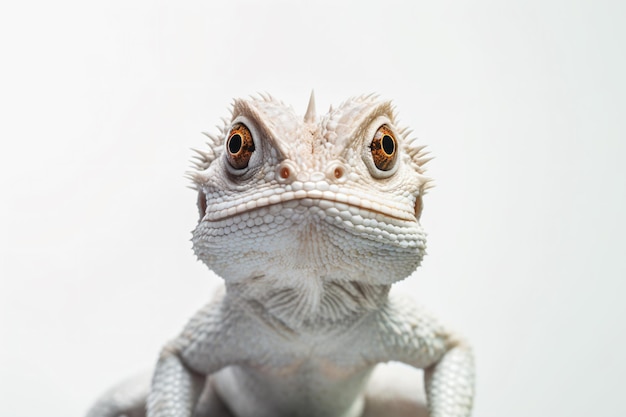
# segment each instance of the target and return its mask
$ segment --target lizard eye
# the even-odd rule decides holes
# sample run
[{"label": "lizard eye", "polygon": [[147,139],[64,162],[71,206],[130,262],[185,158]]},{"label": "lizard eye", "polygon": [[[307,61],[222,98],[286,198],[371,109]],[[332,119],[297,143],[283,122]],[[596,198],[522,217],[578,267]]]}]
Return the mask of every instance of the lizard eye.
[{"label": "lizard eye", "polygon": [[391,130],[387,125],[382,125],[376,132],[372,141],[369,147],[371,151],[372,158],[375,166],[382,171],[388,171],[392,169],[396,160],[397,150],[397,142],[393,132]]},{"label": "lizard eye", "polygon": [[248,127],[241,123],[236,123],[230,130],[226,144],[227,160],[232,167],[236,169],[243,169],[247,167],[255,147],[251,132]]}]

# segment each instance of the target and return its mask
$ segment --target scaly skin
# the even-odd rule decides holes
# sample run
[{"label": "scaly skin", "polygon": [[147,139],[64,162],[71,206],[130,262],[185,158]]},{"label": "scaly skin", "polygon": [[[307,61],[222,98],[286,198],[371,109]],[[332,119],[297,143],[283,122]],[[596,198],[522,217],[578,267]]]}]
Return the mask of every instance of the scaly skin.
[{"label": "scaly skin", "polygon": [[[218,414],[215,410],[238,417],[289,416],[357,417],[367,411],[366,385],[375,365],[394,360],[425,370],[425,384],[430,416],[470,416],[473,397],[473,357],[469,347],[406,299],[389,293],[391,284],[408,276],[418,267],[425,252],[425,236],[419,223],[422,196],[429,183],[421,168],[427,159],[421,147],[397,127],[391,105],[369,96],[350,99],[318,120],[312,99],[304,118],[295,116],[293,110],[269,96],[237,101],[219,136],[209,136],[208,148],[200,151],[192,177],[199,194],[200,220],[193,234],[194,251],[199,258],[225,280],[225,290],[193,317],[180,336],[165,346],[157,364],[147,402],[147,414],[151,417],[175,417]],[[89,416],[115,415],[112,398],[103,399]]]}]

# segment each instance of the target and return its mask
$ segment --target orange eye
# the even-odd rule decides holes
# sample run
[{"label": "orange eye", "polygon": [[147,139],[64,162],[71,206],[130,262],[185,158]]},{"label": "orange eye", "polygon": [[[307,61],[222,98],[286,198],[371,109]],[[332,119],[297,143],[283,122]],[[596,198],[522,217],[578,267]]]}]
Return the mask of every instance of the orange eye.
[{"label": "orange eye", "polygon": [[226,145],[227,159],[231,166],[236,169],[243,169],[247,167],[255,147],[251,132],[243,123],[237,123],[231,128]]},{"label": "orange eye", "polygon": [[387,125],[382,125],[376,132],[370,146],[372,156],[375,166],[382,171],[388,171],[392,169],[396,159],[397,149],[397,142],[393,133]]}]

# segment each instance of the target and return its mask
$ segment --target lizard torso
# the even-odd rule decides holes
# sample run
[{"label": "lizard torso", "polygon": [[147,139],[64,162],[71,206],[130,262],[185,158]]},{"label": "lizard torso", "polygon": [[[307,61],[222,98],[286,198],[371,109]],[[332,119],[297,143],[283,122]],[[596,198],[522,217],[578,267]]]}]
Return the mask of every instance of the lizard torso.
[{"label": "lizard torso", "polygon": [[[175,346],[186,364],[200,373],[211,374],[213,369],[205,367],[215,360],[205,355],[211,355],[231,364],[213,376],[213,381],[221,397],[237,417],[290,416],[359,416],[362,411],[365,385],[370,374],[376,364],[388,360],[398,346],[408,343],[413,344],[414,349],[408,349],[394,358],[424,368],[432,361],[433,353],[444,350],[447,339],[442,328],[431,322],[429,316],[413,307],[404,297],[390,296],[382,307],[362,315],[354,315],[324,327],[301,324],[298,330],[288,326],[262,311],[262,307],[243,300],[233,300],[229,294],[200,310],[197,321],[193,320],[183,334],[194,335],[205,332],[205,336],[196,338],[192,350],[187,350],[185,341],[177,340],[180,346]],[[406,320],[397,320],[398,312],[409,313]],[[398,332],[404,327],[415,330],[414,334]],[[233,339],[245,334],[246,344]],[[215,346],[216,339],[225,349]],[[212,318],[212,324],[207,324],[207,318]]]}]

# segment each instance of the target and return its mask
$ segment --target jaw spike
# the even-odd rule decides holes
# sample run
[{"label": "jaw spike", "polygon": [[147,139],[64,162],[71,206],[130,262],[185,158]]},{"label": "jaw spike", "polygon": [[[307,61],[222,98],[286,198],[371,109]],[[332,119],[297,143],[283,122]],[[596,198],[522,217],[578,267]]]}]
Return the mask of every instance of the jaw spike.
[{"label": "jaw spike", "polygon": [[314,123],[316,118],[315,101],[314,95],[314,91],[312,90],[306,112],[304,116],[304,122],[307,123]]}]

